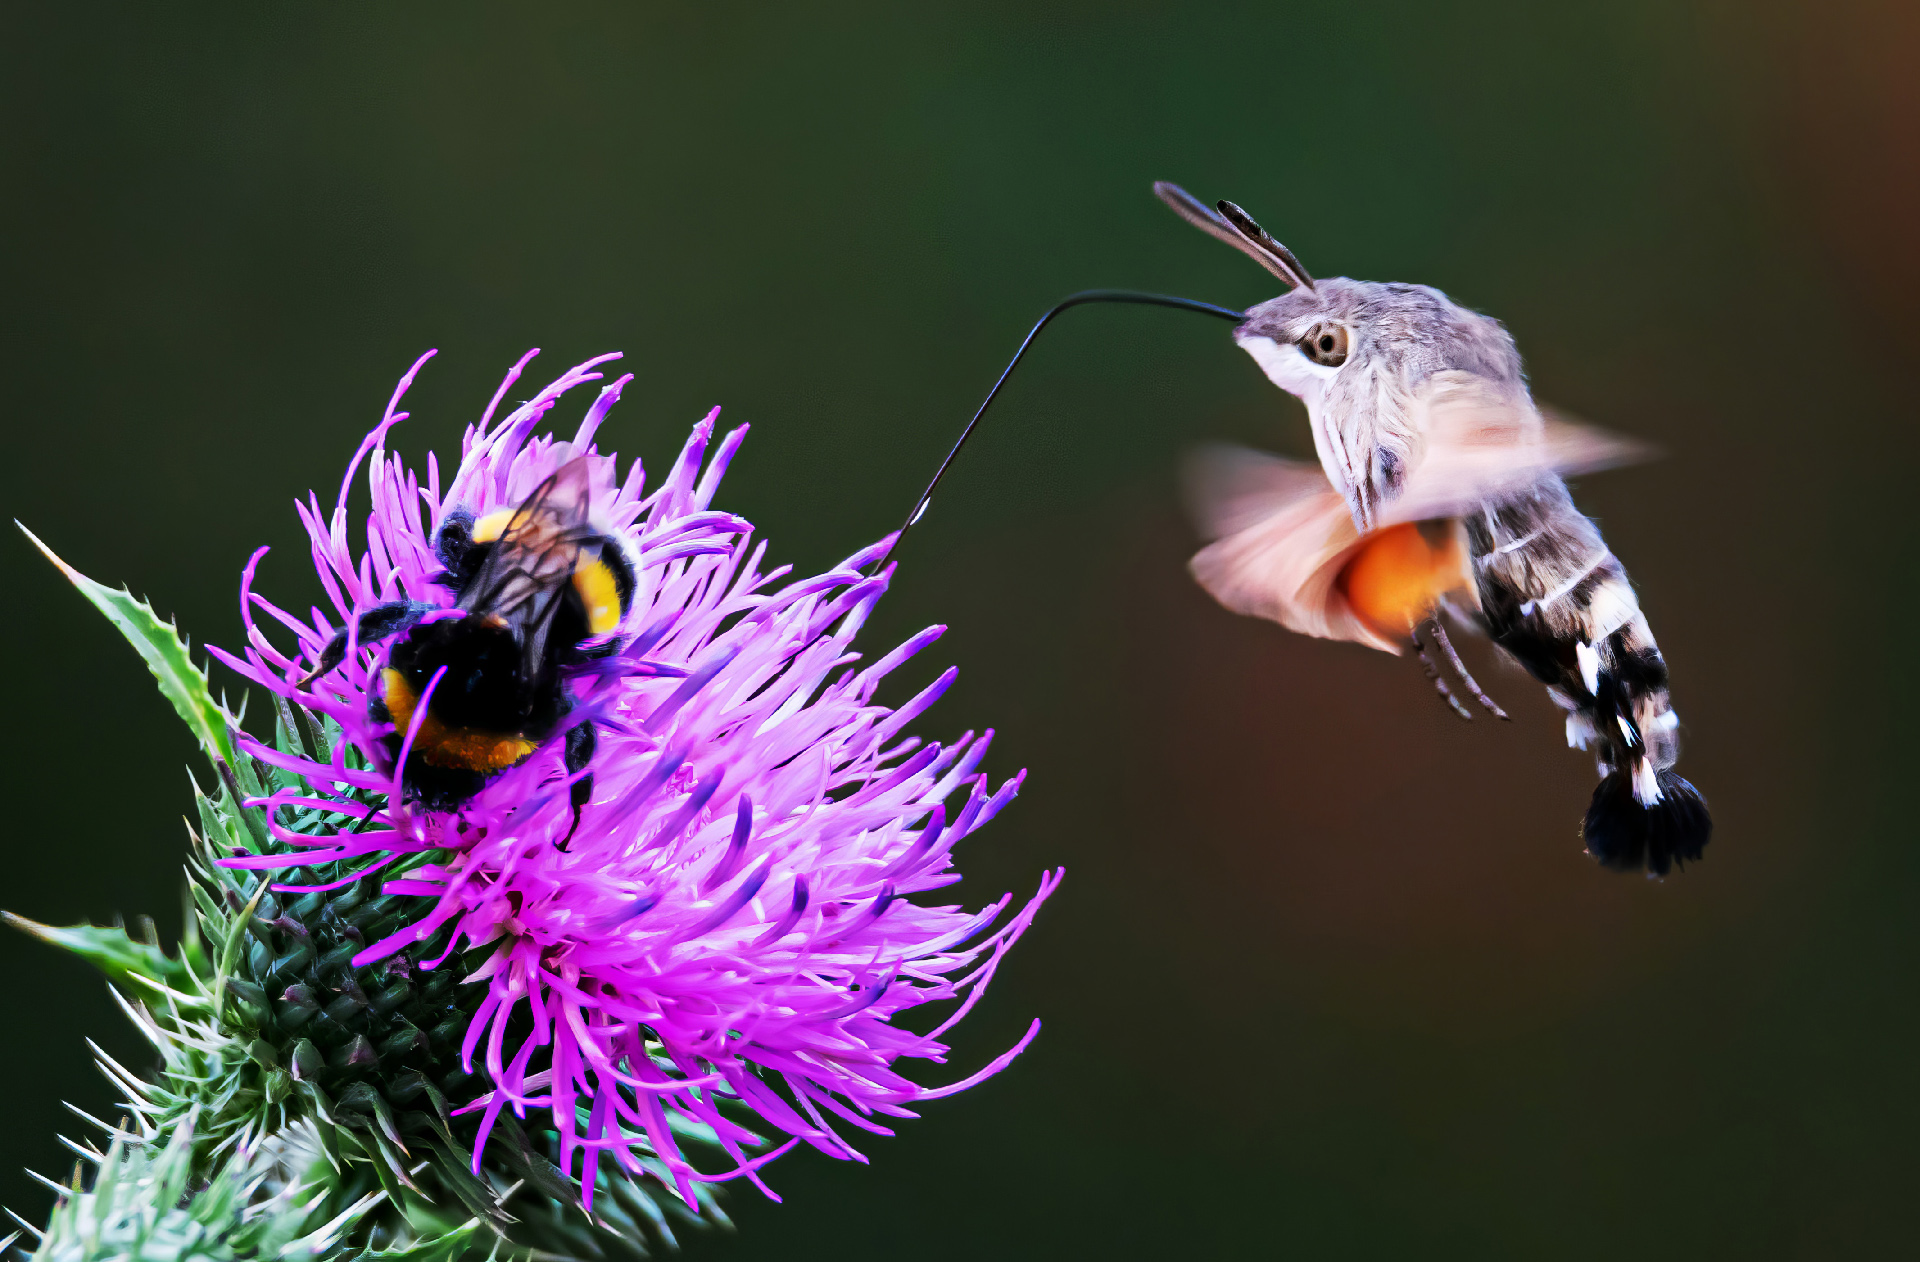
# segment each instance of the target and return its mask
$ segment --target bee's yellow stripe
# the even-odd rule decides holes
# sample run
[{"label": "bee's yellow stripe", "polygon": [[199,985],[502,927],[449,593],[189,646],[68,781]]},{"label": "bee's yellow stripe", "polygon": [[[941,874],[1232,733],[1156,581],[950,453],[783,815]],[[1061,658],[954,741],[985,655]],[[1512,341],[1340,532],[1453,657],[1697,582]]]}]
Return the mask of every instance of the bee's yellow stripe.
[{"label": "bee's yellow stripe", "polygon": [[476,543],[494,542],[500,539],[518,510],[514,508],[505,508],[489,513],[476,520],[472,528],[472,540]]},{"label": "bee's yellow stripe", "polygon": [[589,632],[595,635],[609,634],[619,626],[623,612],[618,588],[612,570],[597,555],[590,561],[585,561],[575,569],[572,581],[585,609]]},{"label": "bee's yellow stripe", "polygon": [[[427,763],[435,766],[483,772],[502,770],[522,762],[536,750],[538,744],[518,734],[447,725],[439,720],[430,710],[422,718],[411,750]],[[381,672],[384,703],[403,741],[419,701],[403,673],[388,667]]]},{"label": "bee's yellow stripe", "polygon": [[[590,635],[605,635],[617,629],[623,614],[619,590],[612,571],[600,558],[596,550],[590,558],[583,554],[572,576],[573,585],[583,605]],[[471,529],[474,543],[487,543],[499,541],[519,509],[498,509],[477,519]]]}]

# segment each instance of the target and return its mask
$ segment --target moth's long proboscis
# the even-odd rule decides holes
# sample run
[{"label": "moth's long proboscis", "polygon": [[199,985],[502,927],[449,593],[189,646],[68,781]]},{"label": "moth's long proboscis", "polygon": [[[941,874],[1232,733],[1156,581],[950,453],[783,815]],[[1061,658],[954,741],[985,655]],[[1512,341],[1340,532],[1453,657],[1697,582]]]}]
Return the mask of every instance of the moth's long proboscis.
[{"label": "moth's long proboscis", "polygon": [[933,494],[993,402],[1039,333],[1055,316],[1075,306],[1097,303],[1153,305],[1205,314],[1239,323],[1246,318],[1243,311],[1181,297],[1123,290],[1089,290],[1072,294],[1045,312],[1028,333],[1003,371],[938,468],[889,547],[873,564],[870,573],[878,573],[927,509]]}]

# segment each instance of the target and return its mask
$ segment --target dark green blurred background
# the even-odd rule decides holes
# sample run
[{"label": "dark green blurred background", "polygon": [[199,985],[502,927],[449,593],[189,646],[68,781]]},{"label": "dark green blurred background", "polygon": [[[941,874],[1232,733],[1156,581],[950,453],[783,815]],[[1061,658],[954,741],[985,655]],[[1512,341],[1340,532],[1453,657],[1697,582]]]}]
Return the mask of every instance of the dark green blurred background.
[{"label": "dark green blurred background", "polygon": [[[1178,457],[1207,438],[1305,451],[1305,419],[1208,320],[1143,308],[1077,310],[1048,334],[911,545],[872,645],[940,620],[955,628],[907,683],[957,661],[962,681],[922,729],[1000,728],[993,770],[1033,769],[1026,794],[963,857],[976,904],[1064,862],[1070,877],[931,1082],[970,1072],[1041,1014],[1046,1032],[1009,1073],[871,1145],[867,1168],[795,1156],[772,1171],[786,1205],[733,1195],[740,1232],[693,1243],[690,1258],[1831,1257],[1904,1253],[1916,1228],[1914,826],[1910,817],[1914,285],[1920,284],[1915,16],[1890,0],[1792,4],[1102,4],[650,10],[639,6],[8,6],[0,16],[0,255],[6,424],[1,505],[92,575],[146,592],[199,640],[237,642],[236,574],[258,542],[275,544],[261,587],[293,605],[314,595],[291,501],[329,486],[414,356],[437,346],[397,445],[449,452],[515,355],[539,344],[546,371],[615,348],[638,375],[602,441],[659,463],[709,404],[755,429],[722,497],[802,567],[827,564],[892,526],[1033,317],[1074,288],[1136,285],[1238,305],[1272,296],[1262,272],[1178,222],[1147,194],[1155,177],[1242,202],[1320,274],[1425,281],[1509,322],[1544,400],[1661,444],[1669,458],[1577,489],[1634,576],[1674,669],[1691,776],[1711,797],[1720,827],[1704,864],[1660,885],[1601,872],[1581,856],[1575,828],[1593,777],[1536,685],[1490,665],[1480,676],[1516,714],[1512,727],[1452,720],[1410,662],[1288,635],[1217,609],[1185,579]],[[176,910],[191,746],[130,651],[19,539],[0,541],[8,673],[1,905],[47,921]],[[63,1171],[60,1100],[110,1107],[81,1039],[138,1057],[133,1034],[84,966],[12,934],[0,939],[0,1198],[38,1220],[47,1200],[18,1170]]]}]

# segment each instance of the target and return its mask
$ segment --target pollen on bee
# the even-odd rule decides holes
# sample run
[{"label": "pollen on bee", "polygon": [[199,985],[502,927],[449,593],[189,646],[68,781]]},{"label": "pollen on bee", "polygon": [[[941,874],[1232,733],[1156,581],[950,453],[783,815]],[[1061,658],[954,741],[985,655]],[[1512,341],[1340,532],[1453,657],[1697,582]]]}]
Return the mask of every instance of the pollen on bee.
[{"label": "pollen on bee", "polygon": [[1356,615],[1381,634],[1395,639],[1408,633],[1417,623],[1432,613],[1445,593],[1470,585],[1465,550],[1452,521],[1397,524],[1371,534],[1341,570],[1335,584]]},{"label": "pollen on bee", "polygon": [[539,746],[520,733],[505,733],[445,724],[429,709],[415,729],[412,721],[419,699],[402,672],[386,667],[382,672],[383,701],[398,733],[404,734],[412,728],[415,736],[414,753],[429,765],[486,772],[508,769],[527,759]]}]

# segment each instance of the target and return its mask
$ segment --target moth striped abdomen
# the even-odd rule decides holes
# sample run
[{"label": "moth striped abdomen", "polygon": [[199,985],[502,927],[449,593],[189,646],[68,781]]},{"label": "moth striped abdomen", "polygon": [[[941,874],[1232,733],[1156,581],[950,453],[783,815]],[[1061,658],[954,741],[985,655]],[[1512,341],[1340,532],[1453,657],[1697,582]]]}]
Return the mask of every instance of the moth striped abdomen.
[{"label": "moth striped abdomen", "polygon": [[1590,852],[1605,866],[1663,875],[1677,864],[1700,859],[1711,832],[1711,820],[1699,792],[1672,770],[1679,754],[1678,721],[1668,693],[1668,670],[1623,567],[1607,547],[1596,525],[1576,509],[1561,478],[1545,474],[1529,490],[1483,506],[1464,518],[1482,615],[1491,639],[1546,685],[1550,696],[1566,713],[1568,744],[1595,752],[1601,777],[1582,830]]}]

